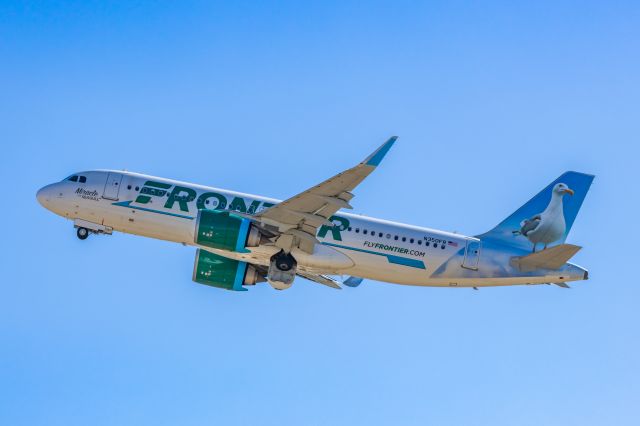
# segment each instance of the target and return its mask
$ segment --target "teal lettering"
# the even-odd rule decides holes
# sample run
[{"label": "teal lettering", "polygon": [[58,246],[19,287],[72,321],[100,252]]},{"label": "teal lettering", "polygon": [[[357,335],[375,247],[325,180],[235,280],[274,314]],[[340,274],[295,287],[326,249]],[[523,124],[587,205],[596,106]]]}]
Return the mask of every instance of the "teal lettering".
[{"label": "teal lettering", "polygon": [[247,211],[248,214],[255,214],[257,210],[260,205],[260,201],[256,200],[254,200],[250,205]]},{"label": "teal lettering", "polygon": [[247,212],[247,208],[244,199],[243,199],[239,197],[234,197],[229,207],[230,210],[246,213]]},{"label": "teal lettering", "polygon": [[190,188],[183,187],[179,186],[175,186],[169,195],[167,201],[164,206],[166,208],[172,208],[176,201],[177,202],[181,211],[185,212],[189,211],[188,203],[194,200],[196,196],[196,191]]},{"label": "teal lettering", "polygon": [[340,217],[336,216],[329,217],[329,221],[333,222],[335,224],[332,226],[322,225],[318,232],[318,238],[326,238],[327,232],[330,231],[334,240],[338,241],[342,241],[341,232],[346,230],[349,226],[350,222],[345,218]]},{"label": "teal lettering", "polygon": [[[226,197],[220,194],[212,192],[205,192],[199,196],[196,204],[198,210],[203,210],[207,209],[212,210],[225,210],[227,203]],[[212,198],[217,200],[217,204],[210,207],[207,206],[207,201]]]},{"label": "teal lettering", "polygon": [[144,185],[140,191],[140,195],[138,195],[135,201],[136,203],[145,204],[149,203],[151,200],[151,196],[155,196],[162,197],[167,193],[166,189],[170,188],[171,185],[152,181],[147,181]]}]

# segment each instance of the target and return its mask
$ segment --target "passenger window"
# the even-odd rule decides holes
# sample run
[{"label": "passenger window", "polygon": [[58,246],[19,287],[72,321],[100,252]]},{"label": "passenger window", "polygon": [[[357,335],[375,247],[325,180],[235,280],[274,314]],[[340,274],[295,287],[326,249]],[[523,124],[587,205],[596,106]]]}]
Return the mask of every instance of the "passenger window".
[{"label": "passenger window", "polygon": [[434,243],[433,246],[434,248],[438,248],[438,244]]},{"label": "passenger window", "polygon": [[414,243],[414,239],[412,237],[410,240],[411,245],[412,244]]},{"label": "passenger window", "polygon": [[428,240],[426,243],[425,241],[425,246],[427,246],[427,248],[430,244],[430,243]]},{"label": "passenger window", "polygon": [[366,235],[368,231],[365,229],[364,231],[363,229],[363,234],[365,234]]},{"label": "passenger window", "polygon": [[128,185],[127,188],[129,190],[131,190],[132,186],[130,185]]},{"label": "passenger window", "polygon": [[136,186],[135,189],[135,191],[139,191],[139,186]]},{"label": "passenger window", "polygon": [[383,237],[383,233],[381,232],[379,232],[379,237],[382,238]]},{"label": "passenger window", "polygon": [[356,233],[359,233],[360,231],[359,227],[358,229],[357,227],[355,230]]},{"label": "passenger window", "polygon": [[405,242],[406,242],[406,237],[402,237],[402,241]]},{"label": "passenger window", "polygon": [[352,231],[352,227],[349,226],[348,229],[349,233],[350,232]]},{"label": "passenger window", "polygon": [[391,238],[391,234],[386,234],[386,238],[389,239]]},{"label": "passenger window", "polygon": [[397,241],[399,238],[396,234],[394,237],[394,241],[395,239]]},{"label": "passenger window", "polygon": [[418,245],[422,245],[422,240],[419,240],[417,241]]},{"label": "passenger window", "polygon": [[73,176],[68,179],[68,180],[73,182],[77,182],[78,180],[78,176],[76,175]]}]

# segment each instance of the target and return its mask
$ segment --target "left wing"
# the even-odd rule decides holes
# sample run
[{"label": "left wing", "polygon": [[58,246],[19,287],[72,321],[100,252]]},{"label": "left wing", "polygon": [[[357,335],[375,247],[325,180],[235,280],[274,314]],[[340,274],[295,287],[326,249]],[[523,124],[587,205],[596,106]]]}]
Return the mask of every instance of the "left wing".
[{"label": "left wing", "polygon": [[315,236],[319,227],[323,225],[334,226],[328,219],[341,208],[352,208],[349,202],[354,196],[351,192],[359,184],[378,166],[398,137],[392,137],[362,162],[354,167],[336,175],[321,183],[303,192],[277,204],[255,215],[253,219],[277,228],[280,235],[276,238],[275,245],[288,252],[297,247],[308,253],[313,253],[313,247],[318,241]]},{"label": "left wing", "polygon": [[326,275],[309,273],[298,271],[297,275],[308,280],[336,289],[341,290],[340,282]]},{"label": "left wing", "polygon": [[339,284],[345,285],[351,287],[356,287],[362,283],[363,279],[358,277],[350,276],[345,280],[341,281],[335,279],[328,275],[320,274],[316,274],[298,271],[297,275],[308,280],[331,287],[337,289],[343,289]]}]

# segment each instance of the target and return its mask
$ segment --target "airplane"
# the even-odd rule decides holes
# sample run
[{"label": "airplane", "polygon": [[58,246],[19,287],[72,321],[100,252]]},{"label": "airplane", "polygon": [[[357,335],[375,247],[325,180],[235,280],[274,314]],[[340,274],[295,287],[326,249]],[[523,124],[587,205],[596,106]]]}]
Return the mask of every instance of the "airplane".
[{"label": "airplane", "polygon": [[221,289],[244,291],[250,286],[267,281],[275,290],[289,289],[297,276],[333,288],[356,287],[365,279],[404,285],[475,288],[491,286],[551,284],[568,288],[568,282],[588,279],[588,270],[568,262],[582,247],[564,243],[593,180],[593,175],[569,171],[563,174],[490,231],[472,236],[409,225],[343,212],[350,208],[356,187],[377,168],[396,140],[394,135],[362,162],[284,201],[125,171],[95,170],[75,173],[61,181],[43,187],[36,194],[38,202],[53,213],[73,221],[79,239],[84,240],[91,234],[111,234],[115,231],[179,243],[196,248],[192,281]]}]

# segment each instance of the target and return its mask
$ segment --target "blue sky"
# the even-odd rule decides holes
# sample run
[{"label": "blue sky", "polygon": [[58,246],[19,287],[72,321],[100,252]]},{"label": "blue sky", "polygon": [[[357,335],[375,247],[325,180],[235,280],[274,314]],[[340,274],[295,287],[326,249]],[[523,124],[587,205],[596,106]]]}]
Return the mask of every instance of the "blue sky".
[{"label": "blue sky", "polygon": [[[7,195],[0,199],[4,219],[0,289],[0,424],[14,425],[389,424],[424,425],[635,425],[640,394],[637,261],[637,170],[640,86],[640,6],[635,2],[389,2],[5,2],[0,2],[0,171]],[[76,171],[97,168],[120,168],[284,199],[358,162],[393,133],[401,137],[378,170],[359,188],[353,203],[358,213],[468,234],[486,232],[567,169],[597,175],[567,241],[586,247],[574,259],[590,270],[592,279],[568,290],[547,286],[471,289],[412,288],[367,281],[361,287],[338,292],[301,280],[287,292],[274,292],[266,284],[237,295],[191,283],[193,248],[120,234],[77,241],[71,224],[39,207],[35,199],[36,189]]]}]

